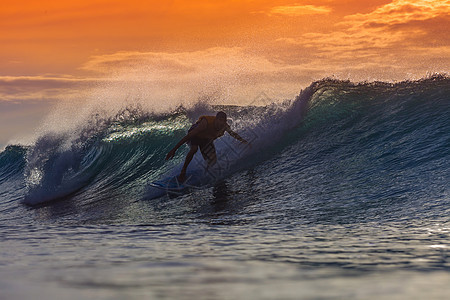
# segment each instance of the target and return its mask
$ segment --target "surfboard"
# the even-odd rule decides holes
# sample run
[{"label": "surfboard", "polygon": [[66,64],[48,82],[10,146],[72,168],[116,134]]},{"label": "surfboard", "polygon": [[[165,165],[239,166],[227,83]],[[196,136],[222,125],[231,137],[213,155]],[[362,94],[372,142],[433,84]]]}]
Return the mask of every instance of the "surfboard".
[{"label": "surfboard", "polygon": [[167,177],[163,179],[151,182],[149,185],[152,187],[162,190],[172,194],[182,194],[186,191],[193,188],[199,188],[201,181],[201,172],[198,171],[186,172],[186,179],[184,182],[180,182],[177,177],[179,175]]}]

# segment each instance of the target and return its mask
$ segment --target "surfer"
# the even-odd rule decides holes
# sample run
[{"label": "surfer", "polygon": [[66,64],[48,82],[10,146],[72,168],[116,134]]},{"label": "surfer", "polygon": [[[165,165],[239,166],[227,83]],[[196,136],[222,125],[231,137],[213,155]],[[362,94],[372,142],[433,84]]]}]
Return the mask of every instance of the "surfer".
[{"label": "surfer", "polygon": [[232,137],[245,144],[249,144],[246,140],[239,136],[236,132],[232,131],[230,127],[227,123],[227,116],[225,112],[220,111],[214,116],[201,116],[196,123],[191,126],[186,136],[182,138],[174,148],[167,153],[166,160],[173,158],[178,148],[182,145],[187,142],[190,147],[190,149],[186,157],[184,165],[178,178],[179,182],[184,182],[186,178],[186,170],[196,152],[200,149],[203,158],[207,161],[208,167],[210,167],[215,164],[217,160],[215,147],[213,141],[218,138],[224,135],[225,131],[229,133]]}]

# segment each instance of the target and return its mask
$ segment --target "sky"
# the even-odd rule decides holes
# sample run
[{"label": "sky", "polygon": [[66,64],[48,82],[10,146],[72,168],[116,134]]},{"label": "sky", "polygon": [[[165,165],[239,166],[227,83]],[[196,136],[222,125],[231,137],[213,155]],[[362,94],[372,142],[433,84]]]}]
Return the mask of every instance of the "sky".
[{"label": "sky", "polygon": [[20,123],[20,112],[26,113],[26,104],[31,104],[40,117],[46,104],[64,101],[75,102],[88,98],[115,97],[115,102],[131,98],[148,98],[153,106],[172,104],[178,101],[189,101],[204,94],[216,94],[227,103],[247,105],[262,94],[271,99],[290,99],[313,81],[327,76],[356,81],[370,80],[395,81],[420,78],[435,72],[448,73],[450,64],[450,0],[319,0],[313,1],[201,0],[145,1],[67,0],[63,1],[3,0],[0,9],[0,140],[8,130],[5,119],[11,124]]}]

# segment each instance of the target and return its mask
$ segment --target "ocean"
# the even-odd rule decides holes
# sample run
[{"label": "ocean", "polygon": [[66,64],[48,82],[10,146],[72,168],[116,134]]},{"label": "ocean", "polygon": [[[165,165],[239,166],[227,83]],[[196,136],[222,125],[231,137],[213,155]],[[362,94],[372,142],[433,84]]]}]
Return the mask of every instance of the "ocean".
[{"label": "ocean", "polygon": [[[214,106],[204,103],[163,113],[150,112],[137,105],[129,105],[115,115],[94,114],[88,120],[64,130],[43,132],[29,145],[8,145],[0,154],[0,299],[121,299],[446,299],[450,293],[450,80],[447,75],[435,75],[423,79],[399,82],[353,82],[327,78],[314,82],[293,99],[264,105]],[[232,129],[251,142],[251,147],[242,145],[227,134],[215,142],[219,160],[215,169],[208,169],[198,152],[188,170],[202,171],[201,182],[179,194],[150,187],[150,182],[179,173],[187,151],[187,146],[181,147],[173,160],[165,161],[166,154],[182,137],[200,115],[216,113],[219,109],[228,113]]]}]

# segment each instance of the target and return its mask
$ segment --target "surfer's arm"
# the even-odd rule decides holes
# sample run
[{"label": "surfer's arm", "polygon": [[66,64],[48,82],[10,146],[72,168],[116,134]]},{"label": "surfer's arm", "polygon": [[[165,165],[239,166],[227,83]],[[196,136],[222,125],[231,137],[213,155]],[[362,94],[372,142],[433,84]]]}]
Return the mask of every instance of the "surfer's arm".
[{"label": "surfer's arm", "polygon": [[180,140],[177,144],[166,156],[166,160],[173,158],[178,148],[189,140],[194,137],[200,132],[206,129],[207,127],[207,123],[206,119],[203,119],[200,123],[185,136]]},{"label": "surfer's arm", "polygon": [[228,126],[228,128],[226,130],[230,135],[231,136],[237,140],[243,143],[248,144],[248,141],[247,141],[240,136],[240,135],[235,132]]}]

